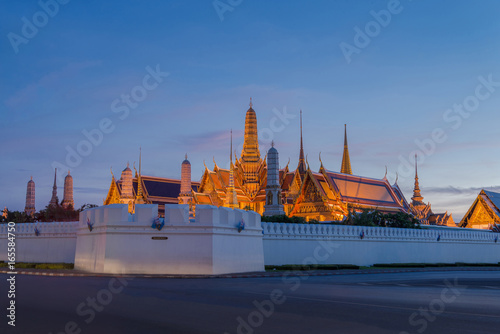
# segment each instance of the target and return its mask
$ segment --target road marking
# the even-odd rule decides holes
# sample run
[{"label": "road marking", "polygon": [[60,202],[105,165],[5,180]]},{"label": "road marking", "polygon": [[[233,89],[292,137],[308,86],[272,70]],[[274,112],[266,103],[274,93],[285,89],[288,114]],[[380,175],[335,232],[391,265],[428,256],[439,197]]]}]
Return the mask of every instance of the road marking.
[{"label": "road marking", "polygon": [[[365,303],[349,302],[333,300],[329,300],[316,298],[308,298],[304,297],[292,296],[287,295],[286,297],[291,299],[295,299],[313,301],[331,303],[354,305],[362,306],[377,307],[393,309],[402,310],[418,311],[421,309],[417,308],[399,307],[376,304]],[[442,313],[461,315],[472,316],[476,316],[496,318],[500,318],[500,315],[493,315],[473,313],[458,312],[448,311],[443,311]],[[269,296],[269,293],[264,293],[247,291],[247,293],[261,295]]]}]

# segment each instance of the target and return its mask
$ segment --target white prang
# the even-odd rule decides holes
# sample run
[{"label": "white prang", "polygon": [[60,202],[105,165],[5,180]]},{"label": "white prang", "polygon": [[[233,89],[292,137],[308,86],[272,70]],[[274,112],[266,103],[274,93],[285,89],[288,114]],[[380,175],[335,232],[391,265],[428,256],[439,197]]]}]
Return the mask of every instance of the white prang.
[{"label": "white prang", "polygon": [[284,208],[281,199],[281,190],[279,180],[279,156],[278,151],[273,146],[269,150],[267,156],[267,166],[268,170],[267,175],[266,200],[266,203],[264,207],[265,210],[263,214],[266,216],[281,215],[285,215]]}]

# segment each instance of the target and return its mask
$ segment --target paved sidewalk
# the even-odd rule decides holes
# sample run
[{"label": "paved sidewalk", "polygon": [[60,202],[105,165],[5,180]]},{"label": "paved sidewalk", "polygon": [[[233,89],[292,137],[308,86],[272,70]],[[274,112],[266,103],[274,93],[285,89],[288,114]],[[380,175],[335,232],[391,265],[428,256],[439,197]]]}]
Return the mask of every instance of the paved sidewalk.
[{"label": "paved sidewalk", "polygon": [[[216,275],[174,275],[152,274],[101,274],[91,273],[75,270],[61,270],[39,269],[20,269],[16,271],[17,275],[52,276],[65,277],[114,277],[118,276],[129,277],[156,278],[251,278],[274,277],[282,277],[285,273],[290,274],[291,272],[296,276],[324,276],[347,275],[379,274],[386,273],[399,273],[449,271],[500,271],[500,267],[430,267],[426,268],[381,268],[350,270],[324,270],[302,271],[272,271]],[[9,274],[11,272],[5,268],[0,268],[0,274]]]}]

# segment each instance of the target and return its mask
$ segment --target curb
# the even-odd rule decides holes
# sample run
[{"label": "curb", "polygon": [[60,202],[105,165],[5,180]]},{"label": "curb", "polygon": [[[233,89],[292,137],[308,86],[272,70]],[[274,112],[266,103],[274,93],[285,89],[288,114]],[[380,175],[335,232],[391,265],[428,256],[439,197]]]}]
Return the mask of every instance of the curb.
[{"label": "curb", "polygon": [[123,277],[146,278],[194,278],[198,279],[203,278],[268,278],[283,277],[285,273],[291,276],[326,276],[349,275],[379,274],[392,273],[432,272],[453,271],[500,271],[500,268],[494,267],[456,267],[452,268],[447,267],[443,268],[428,268],[390,269],[352,270],[320,271],[306,272],[308,271],[290,271],[270,272],[239,274],[205,275],[169,275],[155,274],[151,275],[143,274],[100,274],[81,272],[60,272],[44,270],[26,270],[14,272],[7,270],[0,270],[0,274],[41,276],[60,277]]}]

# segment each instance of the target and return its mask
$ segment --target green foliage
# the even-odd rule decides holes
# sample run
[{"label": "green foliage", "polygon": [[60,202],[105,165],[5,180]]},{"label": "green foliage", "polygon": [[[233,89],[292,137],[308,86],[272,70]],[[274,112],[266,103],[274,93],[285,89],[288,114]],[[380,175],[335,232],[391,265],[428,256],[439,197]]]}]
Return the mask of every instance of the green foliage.
[{"label": "green foliage", "polygon": [[366,226],[393,227],[394,228],[420,228],[419,222],[413,215],[401,212],[393,214],[384,214],[379,211],[375,210],[375,211],[364,210],[361,212],[350,211],[345,221],[345,225]]},{"label": "green foliage", "polygon": [[66,208],[58,204],[54,206],[46,206],[46,208],[36,213],[32,216],[28,215],[24,212],[18,211],[7,211],[7,218],[0,216],[0,223],[14,222],[17,223],[32,223],[37,221],[44,222],[50,222],[57,221],[55,222],[68,221],[79,221],[79,213],[85,210],[91,208],[98,206],[94,204],[85,204],[80,207],[80,209],[76,210],[71,206]]},{"label": "green foliage", "polygon": [[[20,262],[15,264],[16,269],[51,269],[55,270],[64,269],[73,269],[75,264],[71,263],[26,263]],[[8,263],[2,261],[1,263],[0,261],[0,267],[7,267]]]},{"label": "green foliage", "polygon": [[273,216],[262,216],[261,219],[262,222],[266,222],[285,223],[306,224],[315,224],[320,223],[319,221],[312,219],[308,221],[304,220],[306,219],[302,217],[292,216],[294,217],[289,217],[286,215],[275,215]]},{"label": "green foliage", "polygon": [[373,265],[372,267],[377,268],[419,268],[440,267],[493,267],[500,266],[500,263],[494,264],[496,263],[466,263],[458,262],[456,263],[378,263]]}]

